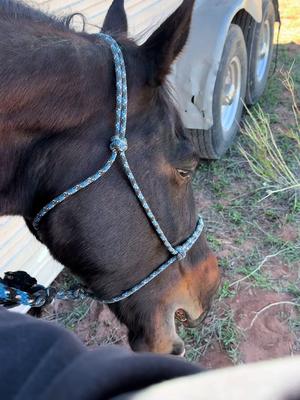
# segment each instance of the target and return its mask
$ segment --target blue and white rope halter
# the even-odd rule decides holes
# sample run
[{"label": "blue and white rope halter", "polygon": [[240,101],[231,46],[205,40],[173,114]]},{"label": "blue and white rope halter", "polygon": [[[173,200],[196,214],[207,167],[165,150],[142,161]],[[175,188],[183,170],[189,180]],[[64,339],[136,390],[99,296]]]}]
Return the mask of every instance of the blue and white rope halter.
[{"label": "blue and white rope halter", "polygon": [[37,231],[42,218],[51,210],[66,199],[98,180],[109,170],[119,155],[125,172],[136,195],[148,218],[165,247],[171,253],[172,257],[152,272],[145,278],[131,288],[110,299],[98,299],[101,303],[109,304],[118,302],[130,296],[146,285],[176,261],[184,259],[187,253],[201,235],[204,224],[200,216],[193,234],[181,245],[173,247],[166,237],[143,195],[141,190],[129,166],[125,153],[127,149],[126,129],[127,121],[127,87],[126,70],[122,52],[118,44],[111,36],[101,33],[98,36],[109,44],[114,58],[116,78],[116,115],[115,134],[111,139],[110,147],[111,155],[103,167],[94,174],[55,198],[43,208],[35,217],[33,222],[33,226]]}]

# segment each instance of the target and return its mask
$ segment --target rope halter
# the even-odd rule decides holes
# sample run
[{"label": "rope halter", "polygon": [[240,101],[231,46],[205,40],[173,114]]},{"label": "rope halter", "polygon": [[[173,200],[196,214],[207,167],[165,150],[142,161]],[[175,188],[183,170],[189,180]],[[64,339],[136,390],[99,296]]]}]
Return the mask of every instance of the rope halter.
[{"label": "rope halter", "polygon": [[115,303],[127,298],[135,293],[150,282],[175,262],[183,260],[202,233],[204,224],[200,215],[195,229],[191,236],[182,244],[174,248],[166,237],[143,195],[141,190],[131,170],[127,159],[125,153],[128,147],[126,136],[127,114],[127,83],[125,63],[122,52],[118,44],[111,36],[101,33],[98,36],[110,46],[113,56],[115,66],[116,80],[116,111],[115,134],[111,139],[110,145],[111,155],[103,167],[94,174],[55,198],[45,206],[41,210],[34,219],[33,226],[38,231],[41,219],[51,210],[66,199],[98,180],[110,169],[119,155],[124,171],[132,187],[134,192],[154,229],[160,239],[171,255],[168,261],[158,267],[145,278],[131,288],[110,299],[98,299],[100,302],[108,304]]}]

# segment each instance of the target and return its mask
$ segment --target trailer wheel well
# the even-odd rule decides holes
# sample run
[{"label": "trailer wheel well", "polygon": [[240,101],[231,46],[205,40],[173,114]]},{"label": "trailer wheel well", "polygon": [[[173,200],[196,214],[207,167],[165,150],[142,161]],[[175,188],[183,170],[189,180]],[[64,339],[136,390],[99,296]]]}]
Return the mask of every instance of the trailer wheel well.
[{"label": "trailer wheel well", "polygon": [[[238,25],[242,29],[247,47],[247,51],[249,55],[250,48],[249,50],[249,45],[248,36],[255,22],[254,18],[244,9],[240,9],[237,13],[232,20],[232,23]],[[279,6],[278,0],[272,0],[274,6],[275,14],[275,21],[280,23],[280,19]]]},{"label": "trailer wheel well", "polygon": [[238,25],[242,30],[245,40],[248,56],[250,52],[249,43],[248,37],[255,22],[254,18],[244,9],[242,9],[238,11],[238,12],[234,17],[232,21],[232,23]]},{"label": "trailer wheel well", "polygon": [[[245,100],[246,104],[252,105],[256,103],[262,94],[266,84],[272,56],[273,45],[270,40],[268,45],[269,47],[267,63],[265,66],[267,73],[264,72],[263,79],[257,79],[257,66],[260,43],[261,33],[265,25],[258,24],[255,20],[245,9],[240,9],[232,20],[232,23],[239,26],[242,30],[245,41],[248,57],[248,66],[247,89]],[[278,0],[262,0],[262,6],[263,18],[269,21],[273,25],[268,29],[273,41],[274,31],[274,23],[279,17],[280,19],[278,8]],[[277,9],[277,15],[275,14]]]}]

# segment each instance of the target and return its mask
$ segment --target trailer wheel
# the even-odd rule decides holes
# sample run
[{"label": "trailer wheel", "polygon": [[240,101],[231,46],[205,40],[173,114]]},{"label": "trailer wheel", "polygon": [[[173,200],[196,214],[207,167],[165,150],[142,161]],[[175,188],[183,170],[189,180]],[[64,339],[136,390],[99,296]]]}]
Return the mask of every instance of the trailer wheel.
[{"label": "trailer wheel", "polygon": [[224,48],[216,81],[213,97],[213,117],[214,125],[208,130],[188,130],[192,140],[198,151],[200,158],[213,159],[218,159],[224,154],[234,140],[239,128],[239,123],[241,118],[246,89],[247,77],[247,52],[243,32],[239,26],[232,24],[229,29]]},{"label": "trailer wheel", "polygon": [[273,52],[273,41],[274,35],[275,13],[274,6],[272,0],[263,0],[263,15],[261,23],[255,23],[248,38],[250,52],[248,70],[248,81],[246,97],[246,103],[252,105],[256,103],[263,93],[266,86]]}]

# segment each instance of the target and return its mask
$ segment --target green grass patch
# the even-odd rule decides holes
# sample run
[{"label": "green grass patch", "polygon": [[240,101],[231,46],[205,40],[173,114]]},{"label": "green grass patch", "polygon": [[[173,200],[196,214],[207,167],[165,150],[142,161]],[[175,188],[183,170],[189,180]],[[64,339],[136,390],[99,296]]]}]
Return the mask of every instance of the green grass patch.
[{"label": "green grass patch", "polygon": [[213,251],[218,251],[220,250],[222,246],[222,242],[212,234],[208,233],[207,232],[206,238],[209,244]]},{"label": "green grass patch", "polygon": [[225,310],[222,316],[218,319],[217,330],[217,334],[218,340],[220,344],[234,364],[239,363],[240,359],[239,345],[241,336],[241,333],[236,324],[234,320],[234,313],[230,310]]},{"label": "green grass patch", "polygon": [[225,303],[221,301],[216,301],[214,307],[210,312],[206,319],[206,322],[201,324],[199,327],[191,329],[183,327],[181,324],[178,329],[180,337],[185,341],[186,353],[185,357],[190,361],[199,360],[201,363],[201,358],[205,356],[208,350],[210,349],[218,343],[235,365],[240,362],[240,357],[239,346],[242,335],[240,330],[237,326],[235,322],[233,313]]},{"label": "green grass patch", "polygon": [[90,300],[85,300],[76,304],[74,301],[74,307],[71,311],[60,313],[58,316],[58,322],[70,330],[74,330],[79,323],[86,317],[89,312],[90,308],[91,302]]},{"label": "green grass patch", "polygon": [[219,301],[225,298],[231,298],[235,296],[236,294],[236,290],[231,287],[230,286],[230,282],[226,280],[226,282],[225,280],[219,289],[218,294]]},{"label": "green grass patch", "polygon": [[229,216],[229,220],[234,224],[239,226],[240,225],[242,224],[243,220],[242,214],[238,211],[233,209],[229,209],[228,216]]},{"label": "green grass patch", "polygon": [[288,287],[287,285],[286,291],[292,295],[294,297],[300,301],[300,278],[295,282],[289,282]]},{"label": "green grass patch", "polygon": [[247,276],[249,281],[253,284],[254,287],[257,287],[268,290],[273,290],[275,289],[274,285],[271,280],[270,277],[260,271],[256,272],[254,272],[255,268],[251,267],[247,267],[246,266],[238,268],[236,272],[243,275],[243,276]]}]

